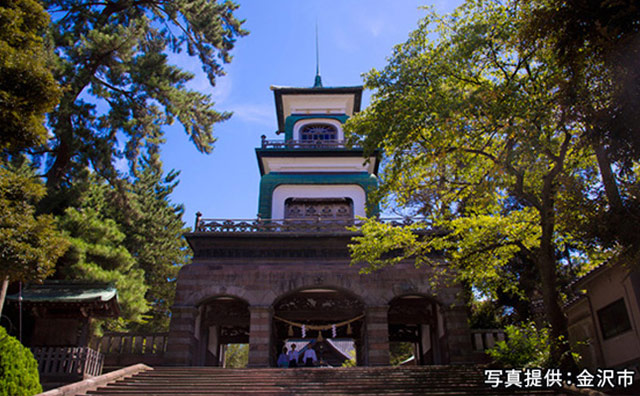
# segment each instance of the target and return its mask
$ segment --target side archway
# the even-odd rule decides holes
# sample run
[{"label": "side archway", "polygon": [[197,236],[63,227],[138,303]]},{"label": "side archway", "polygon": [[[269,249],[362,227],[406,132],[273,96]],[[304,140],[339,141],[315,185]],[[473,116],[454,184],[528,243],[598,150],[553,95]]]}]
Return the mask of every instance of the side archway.
[{"label": "side archway", "polygon": [[419,365],[444,364],[448,363],[447,354],[447,343],[443,316],[441,312],[441,306],[436,300],[429,297],[417,294],[410,294],[393,298],[389,303],[388,319],[389,339],[390,344],[399,343],[413,347],[414,360],[410,363]]},{"label": "side archway", "polygon": [[207,299],[198,305],[198,314],[196,322],[197,349],[194,358],[194,365],[201,366],[223,366],[225,359],[225,352],[229,344],[249,344],[249,338],[250,321],[249,304],[245,300],[232,296],[218,296]]}]

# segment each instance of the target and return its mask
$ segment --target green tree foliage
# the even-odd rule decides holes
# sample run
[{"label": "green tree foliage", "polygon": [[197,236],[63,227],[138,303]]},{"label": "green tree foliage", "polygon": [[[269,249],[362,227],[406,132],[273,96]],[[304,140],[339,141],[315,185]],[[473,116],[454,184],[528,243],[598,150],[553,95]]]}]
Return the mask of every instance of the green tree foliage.
[{"label": "green tree foliage", "polygon": [[46,143],[47,132],[44,126],[44,114],[52,110],[57,102],[60,92],[47,64],[48,57],[43,44],[41,33],[49,23],[48,15],[36,0],[10,0],[0,3],[0,124],[2,128],[0,135],[0,150],[15,151]]},{"label": "green tree foliage", "polygon": [[[5,282],[4,291],[9,280],[16,281],[37,281],[43,279],[53,271],[56,261],[65,251],[68,245],[67,241],[57,229],[53,217],[49,215],[35,215],[35,206],[45,193],[45,188],[36,177],[30,167],[25,164],[20,165],[0,164],[0,280]],[[4,302],[4,293],[0,299],[0,313]]]},{"label": "green tree foliage", "polygon": [[247,367],[248,361],[249,344],[229,344],[226,346],[225,357],[225,368],[243,368]]},{"label": "green tree foliage", "polygon": [[126,236],[123,244],[135,259],[137,267],[145,272],[145,283],[149,288],[146,294],[146,298],[151,307],[149,318],[143,329],[167,332],[170,318],[170,311],[175,292],[175,284],[179,268],[188,262],[190,255],[186,242],[182,236],[187,230],[182,220],[183,206],[171,204],[169,197],[176,186],[178,173],[173,171],[163,177],[162,165],[157,155],[143,160],[137,170],[137,179],[129,186],[129,201],[131,209],[127,212],[111,208],[114,217],[118,222]]},{"label": "green tree foliage", "polygon": [[349,354],[350,358],[346,360],[342,363],[341,367],[356,367],[357,365],[356,352],[354,348],[353,350],[349,351]]},{"label": "green tree foliage", "polygon": [[67,245],[63,237],[56,229],[53,217],[49,215],[35,215],[34,205],[44,196],[45,188],[27,165],[16,167],[8,165],[0,167],[0,277],[8,276],[13,280],[28,281],[42,279],[51,273],[56,261],[64,252]]},{"label": "green tree foliage", "polygon": [[39,382],[38,365],[30,350],[22,345],[16,338],[9,336],[4,328],[0,326],[0,396],[29,396],[43,392]]},{"label": "green tree foliage", "polygon": [[214,139],[212,135],[213,124],[228,118],[230,113],[215,111],[210,96],[187,88],[187,84],[194,75],[170,64],[168,52],[178,54],[184,51],[190,56],[197,56],[212,85],[223,72],[221,64],[230,61],[235,38],[246,34],[232,12],[238,7],[230,1],[218,2],[214,0],[120,1],[105,2],[66,0],[48,0],[43,3],[52,16],[51,38],[57,55],[56,78],[65,89],[59,105],[50,115],[50,124],[54,137],[50,144],[51,153],[48,157],[47,186],[54,190],[67,186],[73,182],[76,172],[89,166],[111,182],[119,176],[113,165],[115,160],[124,156],[133,168],[141,151],[154,152],[163,140],[162,126],[179,121],[199,151],[208,153],[212,150]]},{"label": "green tree foliage", "polygon": [[[51,0],[42,3],[52,15],[51,22],[39,3],[27,0],[4,2],[0,7],[0,123],[13,129],[4,129],[0,140],[3,161],[19,161],[21,152],[31,153],[39,168],[46,170],[47,195],[39,186],[37,199],[23,196],[37,185],[36,180],[2,175],[2,240],[7,260],[12,260],[10,276],[16,279],[33,279],[45,276],[67,245],[55,231],[52,216],[33,216],[33,206],[40,200],[38,212],[55,214],[72,247],[57,263],[56,277],[116,283],[124,318],[113,328],[130,329],[149,321],[144,329],[166,331],[177,269],[187,261],[188,251],[183,240],[182,206],[170,204],[169,196],[177,183],[177,172],[163,173],[158,151],[164,140],[162,127],[178,120],[200,152],[210,153],[214,145],[213,124],[227,119],[231,113],[215,111],[211,97],[187,87],[194,75],[171,64],[170,57],[183,53],[198,58],[211,84],[223,73],[222,65],[230,61],[235,39],[246,34],[233,14],[237,6],[230,1],[203,0],[129,1],[95,2],[91,1]],[[114,162],[125,158],[131,167],[128,174],[116,171]],[[46,65],[52,65],[54,78],[65,89],[58,91]],[[44,115],[48,110],[49,135],[43,125]],[[14,172],[2,162],[2,171]],[[6,276],[4,265],[0,274]]]},{"label": "green tree foliage", "polygon": [[471,310],[469,318],[469,327],[472,329],[500,329],[504,328],[505,323],[508,319],[504,313],[503,308],[490,299],[484,299],[486,300],[473,301],[471,305]]},{"label": "green tree foliage", "polygon": [[59,223],[67,232],[74,245],[58,264],[59,270],[57,277],[64,278],[115,282],[118,289],[119,301],[125,312],[117,330],[156,331],[167,331],[170,318],[170,308],[173,303],[177,273],[180,267],[188,262],[190,255],[182,235],[186,230],[182,218],[183,209],[181,205],[173,205],[168,198],[177,184],[177,172],[171,172],[164,177],[158,154],[142,159],[136,169],[136,178],[133,182],[121,181],[124,194],[95,175],[89,176],[87,182],[75,187],[80,191],[77,195],[76,208],[68,208]]},{"label": "green tree foliage", "polygon": [[558,85],[557,103],[572,110],[566,116],[586,125],[585,143],[591,145],[596,155],[602,182],[602,190],[592,208],[593,213],[589,234],[608,246],[619,242],[636,255],[640,248],[640,235],[637,231],[637,224],[640,220],[639,181],[638,162],[640,158],[640,113],[636,110],[640,99],[640,7],[636,1],[630,0],[600,2],[583,0],[539,0],[530,2],[530,8],[522,14],[525,22],[520,31],[520,40],[523,47],[532,49],[541,48],[551,51],[562,68],[563,83]]},{"label": "green tree foliage", "polygon": [[505,330],[506,340],[502,341],[498,341],[494,347],[485,352],[491,356],[494,361],[504,367],[523,368],[533,368],[550,367],[550,350],[549,333],[546,328],[539,329],[532,321],[519,326],[513,325],[506,326]]},{"label": "green tree foliage", "polygon": [[[143,322],[145,314],[149,308],[148,304],[144,297],[148,288],[144,280],[144,271],[136,266],[136,261],[123,244],[125,237],[114,220],[103,216],[99,211],[92,207],[68,208],[60,219],[60,226],[67,234],[72,246],[58,262],[57,275],[66,279],[113,283],[118,291],[118,301],[121,307],[122,315],[117,322],[109,322],[108,329],[113,330],[123,330],[130,322],[139,323]],[[92,186],[95,203],[95,195],[99,197],[105,184],[96,184]]]},{"label": "green tree foliage", "polygon": [[408,359],[414,356],[414,344],[406,342],[391,342],[389,345],[390,363],[392,366],[396,366]]},{"label": "green tree foliage", "polygon": [[53,109],[60,93],[51,73],[46,67],[47,60],[46,53],[40,33],[48,23],[48,15],[37,1],[27,0],[11,0],[0,3],[0,123],[1,127],[0,140],[0,283],[0,314],[3,307],[9,280],[40,280],[50,272],[54,262],[64,251],[65,245],[56,231],[51,216],[34,216],[34,205],[44,197],[44,190],[20,155],[20,151],[46,142],[47,132],[44,126],[44,114]]},{"label": "green tree foliage", "polygon": [[[566,345],[556,341],[566,336],[566,320],[561,309],[560,281],[564,272],[584,272],[586,259],[593,252],[577,235],[588,220],[584,202],[598,182],[596,162],[586,146],[580,144],[584,129],[565,115],[565,109],[555,102],[561,75],[555,59],[548,51],[523,50],[517,38],[522,25],[520,3],[502,3],[487,1],[469,1],[450,16],[430,15],[422,21],[406,43],[398,45],[384,70],[373,70],[366,75],[366,87],[375,90],[371,106],[348,121],[347,128],[355,140],[360,139],[368,153],[379,147],[387,157],[379,196],[390,196],[394,204],[411,207],[426,219],[427,224],[443,231],[430,236],[415,231],[415,227],[395,228],[369,220],[363,227],[363,235],[352,248],[353,261],[370,263],[370,270],[390,263],[385,252],[402,250],[405,257],[415,257],[418,264],[428,263],[442,274],[452,275],[488,296],[494,297],[500,292],[522,295],[519,277],[531,270],[539,275],[539,288],[551,328],[552,356],[556,364],[566,353]],[[429,259],[428,252],[445,252],[449,264],[445,266]],[[530,269],[513,272],[510,265],[516,257]]]}]

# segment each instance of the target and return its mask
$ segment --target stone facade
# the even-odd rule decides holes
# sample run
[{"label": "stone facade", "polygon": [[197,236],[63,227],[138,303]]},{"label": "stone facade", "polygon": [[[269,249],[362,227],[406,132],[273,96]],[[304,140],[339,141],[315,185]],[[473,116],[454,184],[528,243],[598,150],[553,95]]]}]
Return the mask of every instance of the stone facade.
[{"label": "stone facade", "polygon": [[364,307],[364,328],[361,341],[356,341],[360,346],[358,364],[376,366],[389,364],[389,330],[388,317],[389,303],[396,298],[404,296],[424,296],[437,304],[440,324],[432,329],[440,345],[437,359],[439,363],[467,363],[471,349],[469,331],[460,287],[442,283],[433,288],[431,282],[432,274],[428,268],[415,268],[412,262],[405,262],[368,274],[360,274],[359,267],[350,265],[348,246],[354,233],[292,233],[280,232],[250,233],[194,232],[186,236],[194,252],[193,263],[182,268],[179,274],[174,307],[168,342],[168,365],[200,365],[198,350],[208,343],[199,338],[208,334],[201,329],[203,306],[213,299],[222,297],[236,299],[246,302],[250,313],[249,328],[249,366],[266,367],[275,363],[273,309],[277,301],[286,296],[305,290],[334,290],[347,294],[360,301]]}]

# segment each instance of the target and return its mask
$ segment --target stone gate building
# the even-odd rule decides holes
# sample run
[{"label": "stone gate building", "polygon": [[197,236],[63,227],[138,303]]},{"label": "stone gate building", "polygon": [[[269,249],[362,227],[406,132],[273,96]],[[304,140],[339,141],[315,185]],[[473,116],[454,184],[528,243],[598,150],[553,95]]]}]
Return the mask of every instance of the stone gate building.
[{"label": "stone gate building", "polygon": [[192,264],[183,267],[179,273],[168,342],[167,364],[189,366],[220,365],[223,360],[224,345],[236,343],[249,343],[249,367],[274,367],[277,355],[288,339],[328,339],[353,341],[358,365],[389,365],[389,342],[414,343],[418,364],[444,364],[469,362],[471,345],[466,313],[459,287],[448,285],[432,288],[430,280],[433,274],[427,267],[418,269],[409,261],[363,276],[356,266],[351,266],[348,245],[355,233],[344,228],[357,222],[356,216],[376,215],[376,208],[367,208],[367,195],[376,187],[379,158],[375,156],[364,160],[362,148],[345,146],[342,124],[360,108],[362,87],[323,87],[318,75],[313,88],[273,87],[279,132],[284,134],[284,140],[269,140],[264,136],[256,154],[261,175],[258,220],[207,220],[198,214],[194,231],[185,235],[194,255]]}]

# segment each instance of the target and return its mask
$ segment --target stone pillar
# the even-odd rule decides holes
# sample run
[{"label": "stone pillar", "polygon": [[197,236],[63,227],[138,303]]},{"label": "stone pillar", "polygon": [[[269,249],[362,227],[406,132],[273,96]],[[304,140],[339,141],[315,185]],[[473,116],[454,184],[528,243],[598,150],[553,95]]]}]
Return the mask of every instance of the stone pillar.
[{"label": "stone pillar", "polygon": [[471,335],[468,324],[468,317],[466,308],[463,306],[453,306],[455,307],[443,308],[443,313],[447,338],[449,361],[452,364],[466,364],[473,363],[471,337]]},{"label": "stone pillar", "polygon": [[269,367],[270,363],[270,355],[271,329],[272,311],[270,306],[249,306],[250,316],[249,352],[248,361],[248,367]]},{"label": "stone pillar", "polygon": [[365,308],[366,334],[365,353],[366,359],[365,364],[369,366],[386,366],[390,364],[389,353],[388,315],[388,305],[369,307]]},{"label": "stone pillar", "polygon": [[171,310],[172,314],[167,344],[167,351],[165,355],[165,364],[177,366],[190,366],[194,364],[193,360],[197,341],[195,337],[196,327],[196,322],[199,311],[195,306],[173,306]]}]

